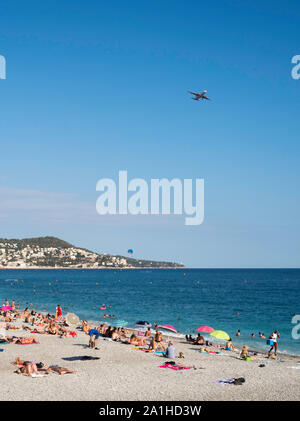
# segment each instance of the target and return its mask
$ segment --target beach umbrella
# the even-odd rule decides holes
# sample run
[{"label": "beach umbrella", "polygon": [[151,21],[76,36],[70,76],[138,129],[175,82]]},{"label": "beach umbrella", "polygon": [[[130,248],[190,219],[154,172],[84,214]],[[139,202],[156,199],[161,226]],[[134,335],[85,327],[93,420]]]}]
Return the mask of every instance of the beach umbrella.
[{"label": "beach umbrella", "polygon": [[139,327],[143,327],[147,328],[152,326],[152,324],[147,321],[138,321],[137,323],[136,321],[136,326]]},{"label": "beach umbrella", "polygon": [[216,330],[211,333],[210,332],[210,336],[217,338],[217,339],[228,340],[230,339],[229,335],[225,332],[220,330]]},{"label": "beach umbrella", "polygon": [[10,306],[4,306],[0,307],[0,309],[3,311],[7,311],[12,310],[12,307]]},{"label": "beach umbrella", "polygon": [[66,317],[66,321],[68,325],[78,325],[80,321],[79,317],[75,314],[73,313],[67,313]]},{"label": "beach umbrella", "polygon": [[215,330],[212,327],[208,326],[201,326],[196,329],[196,330],[200,332],[209,333],[213,332]]},{"label": "beach umbrella", "polygon": [[122,327],[127,325],[129,323],[124,320],[116,320],[116,321],[111,323],[113,326],[118,327]]},{"label": "beach umbrella", "polygon": [[159,328],[170,331],[174,333],[177,333],[177,330],[171,325],[158,325],[157,328]]}]

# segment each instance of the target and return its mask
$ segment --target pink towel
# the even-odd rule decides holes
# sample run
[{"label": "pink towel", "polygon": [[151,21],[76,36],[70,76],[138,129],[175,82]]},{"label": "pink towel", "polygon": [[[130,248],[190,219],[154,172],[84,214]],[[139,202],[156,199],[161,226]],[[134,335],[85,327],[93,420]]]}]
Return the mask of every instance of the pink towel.
[{"label": "pink towel", "polygon": [[193,367],[187,367],[175,366],[171,364],[165,364],[161,366],[158,367],[163,368],[170,368],[174,370],[181,370],[186,369],[190,369]]}]

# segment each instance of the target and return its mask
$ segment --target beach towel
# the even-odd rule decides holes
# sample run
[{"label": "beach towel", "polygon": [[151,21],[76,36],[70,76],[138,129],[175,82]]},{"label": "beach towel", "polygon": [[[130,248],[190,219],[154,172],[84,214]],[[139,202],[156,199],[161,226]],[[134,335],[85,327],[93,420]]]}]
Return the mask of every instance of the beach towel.
[{"label": "beach towel", "polygon": [[169,368],[177,371],[186,369],[190,369],[193,367],[186,367],[173,364],[167,364],[169,363],[159,366],[161,368]]},{"label": "beach towel", "polygon": [[63,360],[70,361],[81,361],[94,360],[98,360],[101,358],[99,357],[88,356],[84,355],[85,356],[80,356],[68,357],[62,358]]},{"label": "beach towel", "polygon": [[245,379],[241,377],[242,378],[236,378],[224,380],[218,380],[213,383],[215,383],[223,385],[228,384],[238,385],[242,385],[245,381]]},{"label": "beach towel", "polygon": [[47,376],[44,374],[40,374],[33,373],[32,372],[31,377],[35,378],[38,377],[43,377]]},{"label": "beach towel", "polygon": [[41,344],[38,342],[32,342],[30,343],[23,343],[19,344],[18,342],[18,345],[26,345],[37,344]]},{"label": "beach towel", "polygon": [[220,380],[214,381],[214,383],[219,384],[221,384],[223,386],[231,383],[235,380],[233,379],[229,379],[225,380]]}]

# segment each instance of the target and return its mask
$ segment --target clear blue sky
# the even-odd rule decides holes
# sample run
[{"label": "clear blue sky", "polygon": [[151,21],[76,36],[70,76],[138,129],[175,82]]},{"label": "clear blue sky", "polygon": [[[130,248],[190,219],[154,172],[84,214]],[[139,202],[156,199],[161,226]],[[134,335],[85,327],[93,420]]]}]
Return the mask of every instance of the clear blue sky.
[{"label": "clear blue sky", "polygon": [[[291,58],[300,52],[300,1],[148,1],[25,1],[0,1],[0,53],[7,59],[7,80],[0,80],[0,139],[1,144],[0,175],[0,216],[1,236],[10,238],[46,235],[54,235],[83,247],[113,254],[126,254],[127,248],[133,248],[135,257],[178,261],[192,267],[300,267],[300,192],[299,185],[300,133],[299,129],[300,81],[291,79]],[[104,177],[115,178],[121,169],[128,170],[129,178],[205,178],[205,220],[201,226],[186,227],[182,217],[99,217],[95,211],[97,179]],[[207,89],[211,102],[192,102],[186,91]]]}]

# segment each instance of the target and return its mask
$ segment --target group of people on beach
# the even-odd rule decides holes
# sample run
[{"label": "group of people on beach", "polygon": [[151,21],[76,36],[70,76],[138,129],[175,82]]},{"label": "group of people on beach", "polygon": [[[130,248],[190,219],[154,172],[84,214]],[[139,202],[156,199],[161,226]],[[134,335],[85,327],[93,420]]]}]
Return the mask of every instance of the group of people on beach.
[{"label": "group of people on beach", "polygon": [[[9,331],[18,331],[21,327],[16,327],[14,323],[20,321],[27,324],[22,324],[22,329],[31,333],[47,334],[52,335],[57,335],[62,338],[70,336],[73,337],[77,335],[77,332],[70,330],[68,324],[62,318],[62,311],[60,305],[57,306],[55,315],[39,313],[26,307],[24,311],[20,311],[18,302],[16,306],[14,300],[10,303],[5,299],[5,309],[0,311],[0,344],[18,344],[22,345],[39,344],[39,341],[33,336],[21,336],[9,335]],[[43,362],[37,363],[34,361],[24,361],[17,357],[13,364],[18,367],[16,373],[26,375],[30,377],[35,377],[54,372],[58,374],[74,373],[76,371],[54,364],[45,369]]]},{"label": "group of people on beach", "polygon": [[[276,357],[277,353],[277,350],[278,342],[277,342],[280,337],[280,333],[279,333],[278,329],[276,329],[270,334],[268,338],[268,342],[270,343],[271,348],[269,349],[268,356],[269,358],[271,355],[273,350]],[[266,337],[264,333],[259,332],[259,337],[263,339],[266,339]],[[237,332],[236,331],[236,336],[239,337],[241,336],[241,333],[239,328]],[[253,332],[251,335],[251,338],[255,338],[255,334]],[[244,346],[245,350],[247,347],[248,346]]]},{"label": "group of people on beach", "polygon": [[[20,303],[15,304],[14,300],[10,303],[5,299],[5,306],[10,310],[0,310],[0,343],[31,344],[40,344],[34,336],[25,337],[23,336],[8,335],[8,331],[16,331],[21,328],[15,326],[14,322],[20,320],[25,324],[22,324],[22,329],[28,331],[32,334],[55,335],[61,338],[70,336],[74,338],[77,334],[76,330],[71,330],[68,324],[62,315],[61,305],[57,305],[55,315],[39,313],[26,307],[23,312],[20,309]],[[154,324],[154,333],[149,326],[145,332],[139,331],[137,332],[129,330],[124,327],[109,326],[104,323],[92,328],[90,324],[87,320],[82,320],[81,329],[89,338],[87,347],[98,350],[98,340],[100,338],[131,345],[142,349],[146,351],[160,353],[161,355],[170,359],[175,359],[175,347],[171,341],[165,341],[162,334],[158,329],[157,325]],[[18,356],[14,362],[14,365],[18,366],[17,373],[35,377],[42,371],[44,375],[53,372],[60,374],[75,373],[75,371],[55,364],[50,365],[46,369],[44,363],[40,362],[22,360]],[[211,342],[204,339],[203,335],[199,334],[194,338],[190,335],[186,335],[186,341],[199,346],[201,352],[218,353],[215,351],[211,351],[209,347],[219,348],[229,351],[236,351],[231,338],[226,343],[225,347]],[[268,353],[269,358],[274,350],[275,357],[277,353],[277,342],[280,337],[278,330],[274,330],[269,337],[271,347]],[[245,359],[253,359],[257,358],[257,353],[249,350],[248,346],[244,345],[240,354],[240,358]],[[240,330],[238,330],[235,336],[241,336]],[[264,334],[259,332],[260,338],[265,338]],[[179,353],[179,358],[184,358],[183,353]]]},{"label": "group of people on beach", "polygon": [[166,344],[160,331],[156,330],[153,336],[150,328],[148,328],[145,333],[141,332],[135,333],[128,330],[123,327],[122,328],[101,324],[97,327],[91,328],[90,324],[85,320],[83,320],[81,328],[89,337],[89,341],[88,346],[93,349],[98,349],[97,344],[100,337],[104,339],[109,339],[113,341],[117,341],[121,342],[125,344],[129,344],[138,347],[147,347],[147,349],[156,352],[165,352],[167,356],[171,352],[172,354],[173,350],[169,348],[174,345],[171,343]]}]

